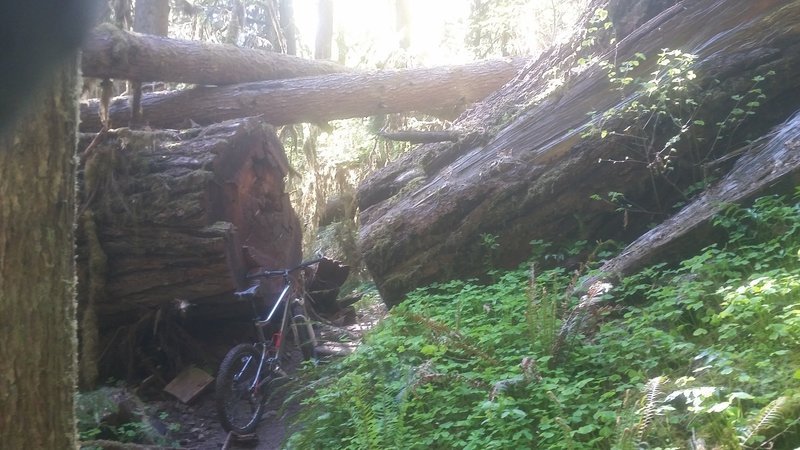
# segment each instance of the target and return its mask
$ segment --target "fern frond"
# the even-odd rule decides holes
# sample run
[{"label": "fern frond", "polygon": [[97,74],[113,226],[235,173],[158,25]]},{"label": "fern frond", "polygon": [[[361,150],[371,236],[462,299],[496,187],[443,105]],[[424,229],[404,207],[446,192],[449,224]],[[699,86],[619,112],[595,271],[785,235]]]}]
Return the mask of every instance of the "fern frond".
[{"label": "fern frond", "polygon": [[756,417],[752,425],[747,428],[747,433],[743,439],[742,443],[746,443],[756,435],[774,426],[783,419],[784,409],[791,404],[786,396],[781,396],[771,402],[762,409]]},{"label": "fern frond", "polygon": [[645,395],[643,399],[643,403],[640,422],[637,426],[637,438],[640,442],[643,439],[655,416],[657,408],[662,392],[662,385],[668,381],[665,377],[659,376],[648,381],[645,390]]}]

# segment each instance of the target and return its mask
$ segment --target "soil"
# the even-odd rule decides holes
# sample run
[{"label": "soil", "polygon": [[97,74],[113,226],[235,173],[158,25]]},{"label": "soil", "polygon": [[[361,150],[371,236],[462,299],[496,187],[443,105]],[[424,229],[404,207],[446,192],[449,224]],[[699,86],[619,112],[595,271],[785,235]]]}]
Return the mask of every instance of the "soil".
[{"label": "soil", "polygon": [[[245,449],[271,450],[281,448],[287,436],[292,416],[302,407],[297,404],[284,405],[283,398],[271,400],[254,437],[250,439],[238,439],[224,431],[218,420],[214,402],[213,389],[209,389],[188,405],[161,395],[161,400],[150,401],[146,402],[148,410],[157,411],[164,417],[163,428],[167,429],[181,427],[175,431],[168,431],[169,440],[180,448],[196,450]],[[318,334],[320,363],[323,364],[331,359],[340,357],[354,350],[359,344],[364,333],[370,329],[384,316],[386,311],[383,304],[376,303],[360,310],[355,324],[344,327],[321,325]],[[301,358],[299,351],[295,348],[286,369],[291,376]]]}]

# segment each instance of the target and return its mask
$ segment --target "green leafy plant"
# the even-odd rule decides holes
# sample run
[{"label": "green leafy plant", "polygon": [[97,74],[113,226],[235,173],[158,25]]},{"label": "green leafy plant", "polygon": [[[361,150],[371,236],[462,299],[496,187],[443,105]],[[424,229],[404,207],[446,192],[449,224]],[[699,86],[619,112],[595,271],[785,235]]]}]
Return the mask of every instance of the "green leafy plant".
[{"label": "green leafy plant", "polygon": [[303,425],[288,439],[287,448],[455,448],[630,449],[643,448],[682,449],[703,441],[708,448],[754,449],[758,448],[793,449],[800,436],[800,289],[800,199],[762,197],[747,207],[730,207],[714,221],[720,232],[728,237],[723,244],[711,245],[674,266],[657,264],[623,280],[617,287],[601,297],[593,326],[579,328],[557,364],[551,364],[555,332],[569,317],[566,312],[581,301],[568,295],[575,276],[562,268],[532,270],[545,265],[545,256],[587,248],[586,242],[557,252],[552,245],[536,241],[538,260],[515,271],[499,272],[489,285],[461,279],[416,290],[377,327],[354,354],[333,364],[309,389],[313,392],[297,421]]},{"label": "green leafy plant", "polygon": [[[611,87],[621,93],[621,104],[602,112],[591,111],[592,123],[581,135],[603,139],[614,138],[616,144],[625,149],[619,156],[599,158],[600,163],[638,165],[649,171],[651,183],[657,206],[656,211],[648,211],[625,198],[624,193],[610,192],[606,197],[594,196],[598,199],[613,204],[625,213],[626,225],[629,212],[664,213],[666,205],[660,205],[662,194],[658,192],[666,186],[685,202],[694,193],[698,192],[697,186],[706,184],[712,167],[718,163],[715,158],[725,161],[729,156],[719,156],[720,150],[734,148],[741,143],[736,140],[738,130],[745,121],[756,114],[766,96],[761,85],[776,73],[772,70],[753,76],[747,89],[729,96],[733,104],[725,117],[715,122],[712,128],[710,121],[720,115],[704,107],[704,101],[712,92],[710,88],[700,86],[695,68],[697,56],[677,49],[662,49],[651,65],[655,70],[646,74],[642,73],[645,63],[654,57],[637,52],[631,59],[620,62],[603,61],[598,63],[606,72]],[[678,164],[683,164],[691,178],[688,182],[673,174]]]}]

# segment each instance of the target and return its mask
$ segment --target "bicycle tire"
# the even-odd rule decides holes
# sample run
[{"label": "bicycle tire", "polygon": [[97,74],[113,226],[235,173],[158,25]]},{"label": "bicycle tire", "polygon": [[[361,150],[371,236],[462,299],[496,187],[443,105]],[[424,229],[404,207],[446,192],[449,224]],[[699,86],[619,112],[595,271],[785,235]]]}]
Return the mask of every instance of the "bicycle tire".
[{"label": "bicycle tire", "polygon": [[215,400],[219,419],[223,428],[227,431],[242,435],[252,433],[257,426],[264,411],[264,400],[266,392],[255,393],[250,388],[254,383],[260,357],[261,356],[254,346],[250,344],[239,344],[228,352],[220,365],[215,386]]},{"label": "bicycle tire", "polygon": [[316,349],[316,337],[311,322],[308,318],[304,307],[298,302],[293,302],[291,307],[292,317],[292,327],[296,343],[301,351],[304,361],[313,360],[317,358]]}]

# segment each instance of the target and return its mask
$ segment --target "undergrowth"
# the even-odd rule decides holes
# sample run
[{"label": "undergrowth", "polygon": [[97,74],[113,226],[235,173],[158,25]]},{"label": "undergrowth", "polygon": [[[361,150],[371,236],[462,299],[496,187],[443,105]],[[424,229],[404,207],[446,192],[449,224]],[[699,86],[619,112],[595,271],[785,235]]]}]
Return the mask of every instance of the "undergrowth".
[{"label": "undergrowth", "polygon": [[311,393],[297,421],[301,425],[287,442],[287,448],[412,449],[442,448],[485,449],[535,448],[570,449],[797,448],[800,436],[800,200],[765,196],[747,208],[730,208],[714,222],[727,237],[724,244],[713,244],[675,266],[655,265],[625,279],[604,296],[599,322],[581,331],[556,365],[549,364],[554,338],[569,308],[580,300],[569,295],[575,275],[558,268],[533,274],[532,265],[495,276],[496,282],[487,286],[471,280],[435,284],[414,292],[379,325],[354,354],[330,366],[308,389]]}]

